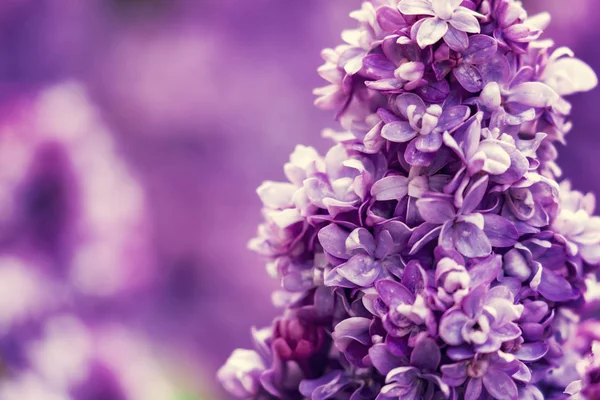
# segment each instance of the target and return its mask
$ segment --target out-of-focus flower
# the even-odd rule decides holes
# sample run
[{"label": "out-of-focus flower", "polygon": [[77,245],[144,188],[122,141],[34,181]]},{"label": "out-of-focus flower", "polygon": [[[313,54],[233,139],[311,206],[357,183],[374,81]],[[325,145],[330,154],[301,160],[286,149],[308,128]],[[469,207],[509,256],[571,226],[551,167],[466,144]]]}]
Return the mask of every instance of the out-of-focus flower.
[{"label": "out-of-focus flower", "polygon": [[149,282],[152,271],[148,252],[149,246],[148,226],[142,190],[119,158],[108,129],[104,126],[81,86],[74,83],[68,83],[48,89],[35,98],[19,100],[6,106],[0,122],[0,161],[4,166],[0,175],[1,194],[0,199],[0,251],[34,252],[42,260],[49,274],[68,282],[69,290],[95,296],[110,296],[141,288]]}]

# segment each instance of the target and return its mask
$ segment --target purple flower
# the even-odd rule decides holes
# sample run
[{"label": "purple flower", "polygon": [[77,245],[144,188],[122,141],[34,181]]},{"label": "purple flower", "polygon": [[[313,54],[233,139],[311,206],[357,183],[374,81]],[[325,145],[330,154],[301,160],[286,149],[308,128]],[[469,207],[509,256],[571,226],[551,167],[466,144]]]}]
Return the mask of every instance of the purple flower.
[{"label": "purple flower", "polygon": [[336,143],[322,159],[315,151],[301,148],[286,169],[290,183],[265,183],[259,190],[266,220],[253,247],[269,257],[268,271],[282,280],[283,290],[273,298],[285,317],[257,343],[261,362],[245,380],[260,385],[252,396],[288,399],[440,399],[554,400],[598,396],[598,366],[578,371],[597,335],[576,334],[578,326],[593,331],[582,318],[595,319],[593,300],[600,266],[600,217],[593,216],[595,199],[571,190],[568,182],[558,186],[557,143],[562,143],[571,126],[568,117],[572,106],[562,97],[593,88],[598,83],[594,72],[567,49],[552,50],[552,41],[536,41],[549,21],[546,13],[529,18],[519,2],[512,0],[371,0],[351,14],[359,28],[343,33],[346,44],[324,53],[327,63],[318,71],[331,85],[317,91],[319,106],[336,109],[343,132],[328,130],[323,134]]},{"label": "purple flower", "polygon": [[389,141],[399,143],[408,143],[404,156],[407,162],[412,165],[429,165],[442,145],[442,133],[447,132],[452,132],[456,129],[468,118],[470,112],[467,106],[455,106],[444,108],[437,104],[427,106],[419,96],[411,93],[406,93],[398,96],[395,100],[395,106],[402,118],[389,117],[381,131],[381,136]]},{"label": "purple flower", "polygon": [[450,386],[455,387],[464,387],[463,395],[465,400],[474,400],[482,398],[487,393],[492,399],[503,400],[518,400],[518,388],[511,375],[515,374],[518,370],[517,360],[513,356],[500,352],[495,352],[486,354],[478,354],[470,360],[462,361],[452,364],[443,365],[441,368],[443,375],[442,379]]},{"label": "purple flower", "polygon": [[255,350],[236,349],[217,373],[217,377],[225,389],[234,396],[241,398],[246,398],[256,396],[261,388],[260,383],[260,375],[265,371],[266,367],[263,360]]},{"label": "purple flower", "polygon": [[425,398],[438,398],[438,394],[447,398],[450,394],[450,389],[448,385],[442,381],[441,377],[435,373],[441,360],[441,353],[439,348],[433,339],[426,337],[421,337],[416,343],[410,357],[410,362],[408,366],[401,366],[393,369],[387,373],[386,380],[386,385],[382,388],[380,393],[376,400],[400,399],[413,400]]},{"label": "purple flower", "polygon": [[[410,344],[414,343],[419,333],[426,331],[434,335],[437,329],[435,318],[422,293],[415,293],[415,289],[411,290],[404,284],[390,280],[382,280],[377,283],[376,287],[379,298],[382,304],[380,312],[383,319],[383,326],[390,335],[397,338],[403,338]],[[404,275],[407,279],[409,275],[419,274],[419,268],[414,262]]]},{"label": "purple flower", "polygon": [[402,0],[398,6],[399,10],[406,15],[426,15],[427,17],[420,20],[412,27],[412,34],[421,48],[437,43],[442,38],[450,45],[454,43],[463,43],[467,41],[467,33],[480,33],[480,27],[477,18],[483,16],[461,5],[462,0]]},{"label": "purple flower", "polygon": [[459,346],[465,343],[472,345],[475,352],[489,353],[499,350],[502,343],[516,339],[521,335],[521,331],[516,323],[523,311],[523,306],[515,304],[509,289],[504,286],[499,286],[489,289],[484,285],[473,289],[457,306],[446,311],[440,321],[440,337],[448,344],[452,346]]},{"label": "purple flower", "polygon": [[[438,227],[431,231],[426,239],[431,240],[435,234],[439,235],[439,244],[446,249],[457,249],[464,257],[485,257],[491,253],[493,247],[509,247],[517,241],[518,234],[513,224],[505,218],[491,214],[483,214],[475,212],[485,193],[488,183],[488,177],[484,175],[467,189],[462,205],[458,210],[447,196],[437,196],[423,197],[417,201],[417,206],[421,215],[426,222]],[[410,252],[415,252],[425,239],[421,239]]]},{"label": "purple flower", "polygon": [[348,233],[337,225],[332,224],[320,230],[318,235],[319,241],[329,256],[343,262],[325,273],[325,285],[329,286],[354,287],[370,287],[378,279],[392,275],[400,276],[401,270],[401,259],[400,254],[405,248],[411,233],[410,229],[404,224],[398,221],[391,221],[377,228],[374,237],[366,228],[358,228]]},{"label": "purple flower", "polygon": [[482,65],[491,60],[497,52],[497,41],[488,36],[479,34],[477,35],[469,36],[467,46],[451,51],[449,47],[441,46],[435,53],[435,60],[433,66],[437,79],[442,79],[451,71],[454,76],[465,90],[474,93],[481,91],[483,87],[483,78],[477,65]]},{"label": "purple flower", "polygon": [[600,262],[600,217],[593,215],[595,207],[595,198],[593,194],[584,195],[580,192],[571,190],[569,181],[565,181],[561,184],[560,197],[560,209],[559,214],[552,224],[552,229],[566,238],[568,242],[572,247],[572,251],[581,253],[582,258],[587,262],[592,264],[596,264]]},{"label": "purple flower", "polygon": [[529,43],[535,40],[542,34],[543,30],[548,25],[550,17],[547,13],[529,19],[526,12],[522,7],[520,3],[509,0],[499,0],[494,2],[493,8],[491,11],[495,21],[490,27],[496,27],[493,31],[493,36],[504,46],[518,53],[524,53]]}]

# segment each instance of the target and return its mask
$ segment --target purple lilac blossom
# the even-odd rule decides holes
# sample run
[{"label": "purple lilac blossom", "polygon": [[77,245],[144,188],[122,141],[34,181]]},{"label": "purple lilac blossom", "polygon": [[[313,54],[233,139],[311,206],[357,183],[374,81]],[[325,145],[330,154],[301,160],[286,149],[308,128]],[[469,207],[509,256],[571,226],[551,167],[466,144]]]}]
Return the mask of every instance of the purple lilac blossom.
[{"label": "purple lilac blossom", "polygon": [[[288,183],[265,182],[258,190],[266,220],[250,247],[269,257],[269,273],[281,280],[283,290],[274,297],[284,316],[270,327],[255,332],[256,350],[236,350],[218,375],[225,388],[239,398],[324,399],[523,399],[596,398],[598,391],[597,361],[582,362],[595,354],[593,330],[580,323],[597,278],[600,261],[600,225],[594,213],[595,197],[571,190],[568,180],[558,184],[561,172],[556,163],[556,143],[562,143],[571,127],[568,117],[572,105],[563,97],[594,88],[598,82],[592,69],[565,48],[552,51],[553,42],[539,39],[550,20],[547,13],[529,17],[520,2],[509,0],[372,0],[350,15],[358,21],[358,29],[343,34],[346,44],[323,52],[326,63],[319,71],[330,85],[316,90],[318,107],[336,110],[343,132],[324,132],[336,142],[324,158],[311,148],[298,146],[285,167]],[[587,344],[571,343],[579,326]]]},{"label": "purple lilac blossom", "polygon": [[0,184],[3,189],[0,198],[0,252],[34,253],[49,276],[67,283],[65,290],[91,297],[107,298],[143,288],[151,281],[152,273],[148,252],[150,241],[145,202],[141,188],[118,155],[108,130],[100,120],[98,113],[79,84],[70,82],[45,89],[38,96],[23,96],[6,105],[0,112],[0,146],[1,160]]}]

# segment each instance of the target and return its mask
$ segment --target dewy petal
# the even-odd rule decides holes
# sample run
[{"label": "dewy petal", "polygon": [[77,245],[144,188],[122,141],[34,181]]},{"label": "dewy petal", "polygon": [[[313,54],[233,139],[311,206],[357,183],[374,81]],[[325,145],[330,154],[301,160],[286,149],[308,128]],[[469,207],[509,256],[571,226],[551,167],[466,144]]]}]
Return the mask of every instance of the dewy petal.
[{"label": "dewy petal", "polygon": [[463,327],[469,319],[459,308],[453,308],[446,311],[440,320],[439,333],[441,338],[448,344],[452,346],[457,346],[465,342],[461,333]]},{"label": "dewy petal", "polygon": [[497,50],[497,41],[493,38],[487,35],[476,34],[470,37],[468,48],[463,53],[463,61],[470,64],[480,64],[489,60],[494,56]]},{"label": "dewy petal", "polygon": [[340,265],[336,269],[338,274],[354,284],[361,287],[368,287],[372,285],[379,276],[381,272],[381,266],[371,258],[371,256],[363,254],[357,254],[345,263]]},{"label": "dewy petal", "polygon": [[414,138],[418,134],[411,126],[409,122],[403,121],[395,121],[384,125],[381,132],[381,136],[389,141],[401,143],[407,142]]},{"label": "dewy petal", "polygon": [[339,226],[335,224],[331,224],[319,230],[318,237],[319,241],[325,252],[337,258],[347,258],[345,242],[348,237],[349,233]]},{"label": "dewy petal", "polygon": [[492,370],[485,374],[482,379],[485,387],[489,394],[497,399],[514,400],[518,400],[518,390],[516,384],[510,376],[503,371],[497,370]]},{"label": "dewy petal", "polygon": [[471,11],[463,7],[459,7],[453,14],[449,22],[452,26],[458,30],[470,33],[480,33],[480,26],[478,21]]},{"label": "dewy petal", "polygon": [[445,200],[436,198],[424,198],[417,200],[417,207],[422,218],[427,222],[438,224],[442,224],[447,221],[453,219],[456,215],[454,206],[449,202]]},{"label": "dewy petal", "polygon": [[430,45],[437,43],[446,33],[448,29],[448,24],[444,21],[436,17],[432,17],[424,20],[419,29],[417,35],[417,42],[422,49]]},{"label": "dewy petal", "polygon": [[539,82],[525,82],[512,89],[506,100],[508,102],[516,102],[528,106],[538,108],[545,108],[550,106],[556,102],[559,98],[558,94],[546,84]]},{"label": "dewy petal", "polygon": [[383,302],[389,306],[401,304],[413,304],[415,300],[415,296],[401,283],[389,279],[385,279],[377,282],[375,286],[378,293]]},{"label": "dewy petal", "polygon": [[455,223],[454,236],[454,240],[456,248],[463,256],[471,258],[483,257],[489,255],[492,249],[491,244],[484,232],[484,231],[472,224],[467,222],[461,222],[456,224]]},{"label": "dewy petal", "polygon": [[469,106],[458,105],[460,106],[455,106],[446,108],[443,112],[439,119],[436,129],[436,131],[441,132],[447,131],[451,132],[458,128],[462,123],[468,119],[470,112]]},{"label": "dewy petal", "polygon": [[507,219],[501,216],[493,214],[484,214],[485,225],[484,226],[484,231],[493,247],[510,247],[517,243],[519,238],[519,234],[514,224],[513,224]]},{"label": "dewy petal", "polygon": [[427,0],[403,0],[399,3],[398,8],[400,12],[406,15],[429,15],[434,16],[435,14],[432,7],[431,2]]},{"label": "dewy petal", "polygon": [[472,93],[475,93],[481,90],[483,87],[484,82],[480,72],[475,66],[465,63],[461,63],[458,67],[453,69],[452,73],[459,82],[464,89]]}]

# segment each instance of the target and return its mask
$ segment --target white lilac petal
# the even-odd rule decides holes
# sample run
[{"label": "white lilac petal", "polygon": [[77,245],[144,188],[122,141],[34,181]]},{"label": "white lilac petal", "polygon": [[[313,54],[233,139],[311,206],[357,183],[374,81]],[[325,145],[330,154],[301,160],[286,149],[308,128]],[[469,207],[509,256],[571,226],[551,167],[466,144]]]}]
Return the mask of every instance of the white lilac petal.
[{"label": "white lilac petal", "polygon": [[417,35],[417,42],[422,49],[426,47],[434,44],[441,40],[448,30],[448,26],[447,22],[435,17],[431,17],[424,20],[420,26]]}]

